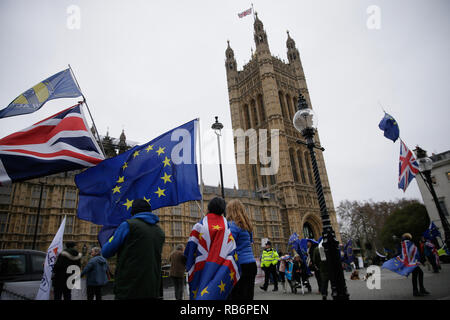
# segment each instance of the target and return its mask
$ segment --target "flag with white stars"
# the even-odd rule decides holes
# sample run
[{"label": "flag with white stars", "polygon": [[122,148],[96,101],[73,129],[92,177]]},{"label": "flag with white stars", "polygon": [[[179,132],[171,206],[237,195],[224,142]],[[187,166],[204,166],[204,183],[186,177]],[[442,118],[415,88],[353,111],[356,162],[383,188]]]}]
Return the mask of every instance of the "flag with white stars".
[{"label": "flag with white stars", "polygon": [[131,208],[135,199],[143,199],[149,202],[153,210],[168,206],[174,206],[187,201],[201,199],[195,157],[196,144],[195,137],[198,120],[194,120],[161,135],[148,143],[134,147],[126,152],[112,158],[104,160],[100,164],[81,173],[75,177],[76,184],[79,189],[79,202],[77,215],[81,219],[105,226],[117,226],[130,217]]}]

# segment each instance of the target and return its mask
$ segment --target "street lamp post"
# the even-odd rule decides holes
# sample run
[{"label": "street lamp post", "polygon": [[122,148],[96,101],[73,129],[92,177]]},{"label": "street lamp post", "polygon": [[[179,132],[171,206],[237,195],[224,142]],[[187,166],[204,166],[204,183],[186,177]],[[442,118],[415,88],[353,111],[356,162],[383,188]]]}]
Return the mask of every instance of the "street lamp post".
[{"label": "street lamp post", "polygon": [[419,169],[422,177],[432,196],[438,212],[444,232],[445,236],[445,243],[448,249],[450,247],[450,226],[448,221],[445,216],[441,207],[432,182],[431,173],[433,163],[432,159],[427,156],[427,152],[418,146],[417,146],[415,151],[419,165]]},{"label": "street lamp post", "polygon": [[215,116],[215,123],[213,123],[211,127],[214,131],[217,137],[218,148],[219,160],[220,177],[221,185],[221,190],[222,198],[225,199],[224,188],[223,178],[222,163],[221,154],[220,141],[221,131],[223,128],[223,124],[218,121],[218,116]]},{"label": "street lamp post", "polygon": [[294,116],[293,123],[294,127],[301,133],[306,140],[306,143],[299,141],[296,142],[306,145],[309,151],[311,159],[315,181],[315,185],[319,203],[323,228],[323,244],[327,261],[332,291],[332,296],[334,300],[348,300],[349,296],[346,285],[342,266],[339,248],[339,243],[336,238],[335,233],[332,227],[330,218],[326,204],[314,149],[314,147],[323,151],[324,149],[315,145],[314,138],[316,130],[316,119],[313,110],[309,108],[305,99],[301,93],[299,95],[298,110]]}]

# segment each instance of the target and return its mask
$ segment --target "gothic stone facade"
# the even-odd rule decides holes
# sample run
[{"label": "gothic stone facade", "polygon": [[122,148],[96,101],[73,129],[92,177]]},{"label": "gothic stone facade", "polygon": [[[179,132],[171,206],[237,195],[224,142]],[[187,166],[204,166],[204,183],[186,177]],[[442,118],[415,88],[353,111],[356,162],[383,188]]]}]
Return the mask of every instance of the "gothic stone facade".
[{"label": "gothic stone facade", "polygon": [[[76,215],[78,204],[78,190],[74,182],[74,176],[81,171],[74,171],[12,184],[8,186],[0,186],[0,249],[31,249],[33,240],[41,189],[43,185],[43,194],[37,233],[36,250],[46,251],[55,235],[64,215],[67,215],[64,241],[76,241],[78,251],[83,251],[83,246],[88,252],[91,247],[98,246],[97,235],[101,227],[86,221],[78,219]],[[244,203],[255,227],[254,234],[255,241],[254,246],[255,255],[261,255],[261,242],[263,238],[270,238],[276,247],[284,251],[287,244],[283,235],[278,204],[273,194],[266,194],[263,200],[256,192],[232,189],[225,189],[226,200],[239,199]],[[163,249],[163,260],[165,264],[177,244],[186,244],[193,225],[201,219],[200,202],[191,201],[172,207],[161,208],[154,211],[160,217],[160,225],[166,235],[166,239]],[[120,139],[111,138],[108,133],[101,141],[108,156],[112,156],[125,151],[129,148],[129,144],[125,144],[125,136],[123,132]],[[204,186],[204,213],[208,203],[213,197],[220,195],[220,187]],[[88,259],[86,255],[84,262]]]},{"label": "gothic stone facade", "polygon": [[[244,164],[237,162],[238,181],[240,189],[274,193],[279,204],[284,237],[286,241],[293,232],[297,232],[300,237],[308,237],[319,238],[322,231],[319,206],[316,194],[309,152],[305,146],[296,142],[304,139],[293,126],[293,118],[299,93],[303,95],[311,108],[311,102],[299,53],[294,41],[289,34],[286,42],[287,48],[288,64],[271,55],[266,32],[262,23],[257,14],[254,23],[254,40],[257,48],[251,59],[242,69],[238,70],[234,54],[229,42],[225,52],[226,58],[225,63],[233,130],[241,129],[246,132],[250,129],[268,129],[268,138],[272,129],[279,130],[279,171],[273,176],[260,175],[261,168],[266,167],[258,161],[250,161],[249,154],[254,146],[247,144]],[[320,175],[324,189],[324,193],[332,224],[339,241],[340,236],[322,151],[316,151]],[[237,139],[235,139],[236,160],[239,156],[237,148]],[[320,145],[320,139],[316,133],[315,142]],[[268,149],[270,154],[270,140]]]}]

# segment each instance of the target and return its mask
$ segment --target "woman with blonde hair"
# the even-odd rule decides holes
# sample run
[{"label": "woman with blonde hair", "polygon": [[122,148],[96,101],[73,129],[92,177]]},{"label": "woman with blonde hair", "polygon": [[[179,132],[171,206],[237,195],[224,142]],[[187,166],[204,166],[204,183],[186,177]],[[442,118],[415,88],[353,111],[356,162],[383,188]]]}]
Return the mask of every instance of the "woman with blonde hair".
[{"label": "woman with blonde hair", "polygon": [[246,213],[242,202],[238,200],[231,200],[226,207],[227,220],[230,222],[229,226],[236,243],[237,260],[235,261],[240,265],[241,271],[240,279],[231,292],[229,299],[234,300],[253,300],[254,292],[255,279],[257,271],[257,267],[252,248],[253,238],[253,228],[251,222]]}]

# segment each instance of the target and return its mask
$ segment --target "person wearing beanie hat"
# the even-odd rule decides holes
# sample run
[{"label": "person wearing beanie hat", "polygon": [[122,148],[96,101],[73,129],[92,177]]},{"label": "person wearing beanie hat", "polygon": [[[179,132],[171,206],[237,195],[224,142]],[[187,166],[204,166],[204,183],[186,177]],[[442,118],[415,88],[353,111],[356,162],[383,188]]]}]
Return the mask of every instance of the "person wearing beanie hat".
[{"label": "person wearing beanie hat", "polygon": [[117,254],[117,263],[116,267],[114,289],[115,299],[121,300],[128,299],[146,299],[151,298],[155,299],[160,297],[161,277],[161,259],[162,249],[165,239],[164,231],[158,226],[159,218],[152,211],[151,206],[147,200],[143,199],[135,199],[132,204],[131,213],[132,217],[121,224],[117,229],[114,234],[102,248],[102,254],[104,258],[109,258]]}]

